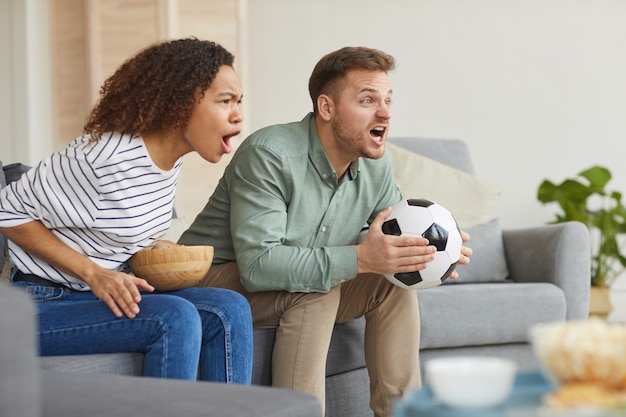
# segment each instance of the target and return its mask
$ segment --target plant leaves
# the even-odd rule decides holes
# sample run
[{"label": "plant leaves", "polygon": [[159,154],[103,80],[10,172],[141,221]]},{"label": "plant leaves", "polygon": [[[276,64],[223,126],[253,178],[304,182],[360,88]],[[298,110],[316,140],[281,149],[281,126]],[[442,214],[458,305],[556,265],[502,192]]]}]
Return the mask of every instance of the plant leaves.
[{"label": "plant leaves", "polygon": [[[576,178],[568,178],[559,184],[555,184],[548,180],[544,180],[540,185],[537,192],[537,199],[544,204],[556,202],[563,211],[556,214],[556,218],[552,223],[559,223],[569,221],[579,221],[585,224],[589,228],[596,228],[600,234],[598,245],[592,253],[591,285],[604,285],[606,279],[615,273],[617,262],[626,268],[626,256],[622,255],[618,237],[626,233],[626,208],[622,203],[622,193],[618,191],[607,192],[605,188],[611,177],[611,173],[607,168],[600,166],[594,166],[580,172]],[[592,208],[588,206],[589,198],[595,195],[600,197],[599,206],[594,198]]]},{"label": "plant leaves", "polygon": [[578,175],[588,180],[592,189],[596,192],[600,194],[604,194],[604,188],[611,178],[611,173],[607,168],[599,166],[594,166],[590,168],[579,173]]}]

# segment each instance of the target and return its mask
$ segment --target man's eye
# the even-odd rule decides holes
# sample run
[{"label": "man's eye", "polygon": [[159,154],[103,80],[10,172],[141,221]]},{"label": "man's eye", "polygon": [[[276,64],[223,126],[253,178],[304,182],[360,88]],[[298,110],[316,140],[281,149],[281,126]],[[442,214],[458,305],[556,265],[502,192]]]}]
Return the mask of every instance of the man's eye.
[{"label": "man's eye", "polygon": [[363,103],[367,104],[371,104],[372,102],[373,101],[369,98],[367,98],[363,100]]}]

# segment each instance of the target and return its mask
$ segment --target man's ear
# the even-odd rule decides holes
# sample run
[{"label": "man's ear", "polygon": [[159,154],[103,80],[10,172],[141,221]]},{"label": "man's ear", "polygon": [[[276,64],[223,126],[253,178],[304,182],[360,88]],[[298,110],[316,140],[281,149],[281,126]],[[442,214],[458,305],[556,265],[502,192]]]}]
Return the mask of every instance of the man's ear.
[{"label": "man's ear", "polygon": [[325,94],[318,95],[317,103],[318,113],[323,120],[327,122],[331,120],[335,110],[334,102],[333,102],[332,98]]}]

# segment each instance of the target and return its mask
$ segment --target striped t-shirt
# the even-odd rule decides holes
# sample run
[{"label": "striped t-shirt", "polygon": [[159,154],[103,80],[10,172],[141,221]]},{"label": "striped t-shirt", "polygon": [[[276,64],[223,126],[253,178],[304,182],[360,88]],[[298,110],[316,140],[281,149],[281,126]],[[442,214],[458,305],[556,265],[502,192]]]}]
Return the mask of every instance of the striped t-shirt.
[{"label": "striped t-shirt", "polygon": [[[63,150],[48,157],[0,192],[0,227],[13,227],[38,219],[68,246],[85,255],[104,268],[123,271],[127,270],[126,262],[135,252],[150,245],[164,235],[171,223],[177,180],[182,162],[181,157],[170,171],[163,171],[154,164],[140,136],[107,132],[97,141],[90,141],[91,135],[80,136]],[[76,290],[90,290],[85,282],[60,270],[9,242],[10,257],[15,266],[21,271],[64,284]]]}]

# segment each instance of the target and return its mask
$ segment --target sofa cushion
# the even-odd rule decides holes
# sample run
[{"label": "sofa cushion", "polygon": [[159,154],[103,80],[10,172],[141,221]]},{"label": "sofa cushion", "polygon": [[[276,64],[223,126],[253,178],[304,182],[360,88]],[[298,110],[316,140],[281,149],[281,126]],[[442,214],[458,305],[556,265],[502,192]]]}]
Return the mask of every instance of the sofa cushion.
[{"label": "sofa cushion", "polygon": [[[365,325],[365,319],[362,317],[348,322],[335,325],[328,353],[326,369],[326,376],[332,376],[348,372],[365,367],[365,363],[363,345]],[[256,328],[254,332],[254,352],[252,384],[271,385],[271,360],[276,330],[272,328]]]},{"label": "sofa cushion", "polygon": [[418,292],[421,320],[421,338],[420,349],[433,348],[471,346],[525,342],[529,341],[528,328],[537,323],[566,320],[566,306],[564,292],[554,284],[546,283],[486,283],[440,286]]},{"label": "sofa cushion", "polygon": [[45,356],[39,358],[40,367],[45,370],[53,370],[57,371],[85,373],[104,375],[142,375],[144,355],[140,353],[132,353],[127,353],[94,354],[86,355],[71,355]]},{"label": "sofa cushion", "polygon": [[[21,177],[21,175],[30,169],[30,167],[21,163],[14,163],[4,166],[0,160],[0,190],[5,186],[10,183]],[[12,267],[9,259],[6,238],[0,233],[0,248],[2,256],[0,256],[0,283],[9,283],[9,277]]]},{"label": "sofa cushion", "polygon": [[370,382],[369,375],[366,368],[360,368],[345,373],[327,376],[326,381],[326,408],[327,412],[326,416],[330,416],[328,410],[332,410],[332,416],[341,417],[373,417],[373,413],[369,406],[370,400]]},{"label": "sofa cushion", "polygon": [[276,329],[274,328],[256,328],[254,331],[254,356],[253,361],[252,384],[261,385],[271,385],[271,365],[273,348],[275,339]]},{"label": "sofa cushion", "polygon": [[495,218],[484,224],[465,229],[470,235],[471,239],[466,245],[472,249],[473,253],[470,263],[465,265],[457,265],[457,271],[460,277],[456,280],[448,279],[443,284],[452,285],[463,283],[482,282],[503,282],[508,276],[508,270],[506,262],[506,257],[501,227],[498,219]]},{"label": "sofa cushion", "polygon": [[355,369],[364,368],[365,364],[364,348],[365,318],[360,316],[360,318],[336,325],[333,332],[327,360],[326,371],[326,376],[331,376],[351,371]]},{"label": "sofa cushion", "polygon": [[[48,356],[39,358],[41,369],[69,372],[116,375],[141,375],[143,367],[143,354],[137,353],[115,353],[111,354],[75,355]],[[363,348],[363,339],[365,324],[364,317],[344,323],[335,325],[328,356],[326,372],[328,376],[339,374],[365,367],[365,362]],[[256,328],[254,332],[254,339],[253,384],[264,385],[271,385],[271,360],[276,330],[272,328]]]},{"label": "sofa cushion", "polygon": [[482,182],[472,175],[465,172],[390,143],[385,146],[387,151],[391,156],[393,174],[399,189],[405,198],[425,198],[441,204],[453,213],[460,227],[466,228],[486,223],[492,218],[492,212],[502,190],[501,186]]}]

